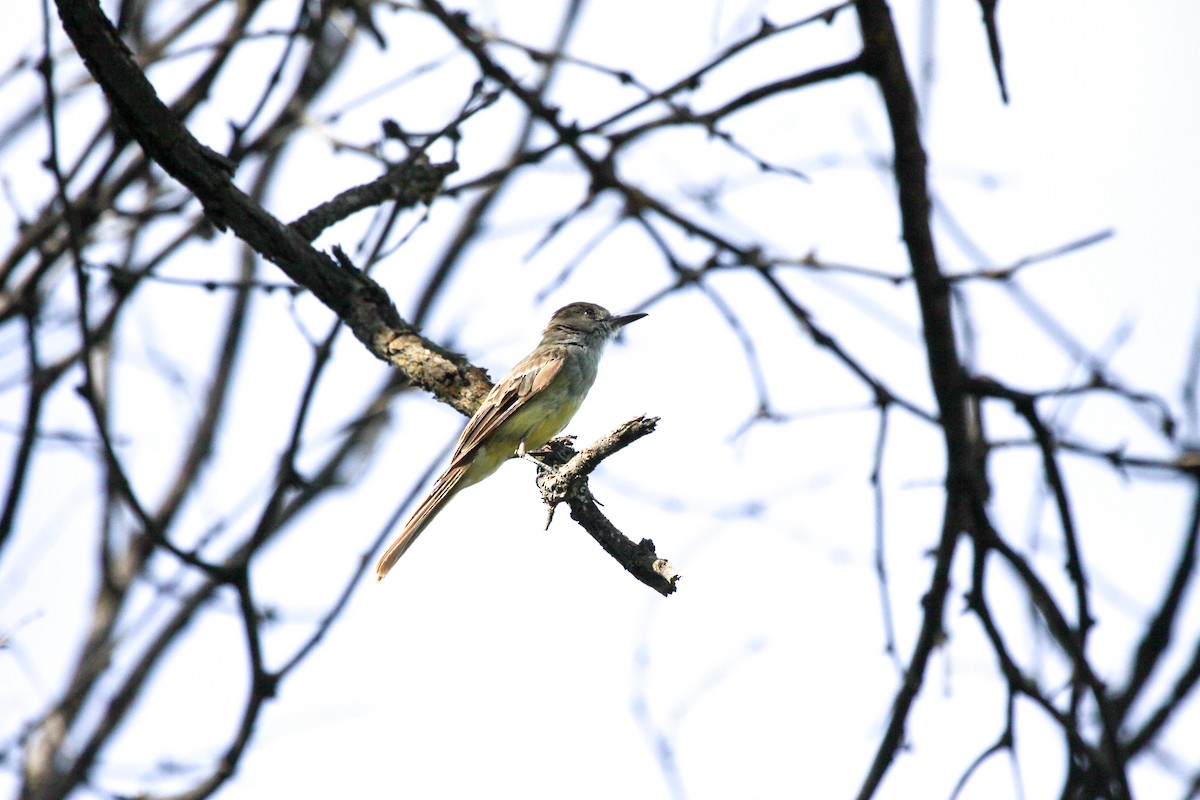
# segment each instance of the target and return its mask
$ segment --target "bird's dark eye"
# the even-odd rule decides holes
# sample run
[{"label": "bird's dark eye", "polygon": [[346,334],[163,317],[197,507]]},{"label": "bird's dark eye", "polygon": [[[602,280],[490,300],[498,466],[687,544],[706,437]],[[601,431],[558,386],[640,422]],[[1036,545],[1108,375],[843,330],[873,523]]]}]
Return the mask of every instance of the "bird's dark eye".
[{"label": "bird's dark eye", "polygon": [[589,317],[595,317],[595,313],[594,309],[590,308],[585,308],[584,314]]}]

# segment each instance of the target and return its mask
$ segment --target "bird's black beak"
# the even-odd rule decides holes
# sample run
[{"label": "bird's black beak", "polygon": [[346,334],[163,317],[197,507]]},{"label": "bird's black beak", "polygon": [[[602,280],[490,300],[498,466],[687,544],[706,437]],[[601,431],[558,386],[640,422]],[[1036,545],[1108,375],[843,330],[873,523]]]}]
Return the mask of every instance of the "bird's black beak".
[{"label": "bird's black beak", "polygon": [[619,329],[630,323],[647,316],[647,313],[632,313],[634,314],[629,314],[612,317],[610,321],[614,329]]}]

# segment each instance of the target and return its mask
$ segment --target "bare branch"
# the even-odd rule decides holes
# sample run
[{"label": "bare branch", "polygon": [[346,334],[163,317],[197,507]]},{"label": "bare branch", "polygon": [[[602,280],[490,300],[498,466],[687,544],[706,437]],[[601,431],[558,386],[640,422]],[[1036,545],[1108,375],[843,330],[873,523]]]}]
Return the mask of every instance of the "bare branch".
[{"label": "bare branch", "polygon": [[602,548],[636,578],[665,596],[673,593],[680,576],[668,562],[658,557],[652,541],[647,538],[636,544],[622,534],[601,512],[587,485],[587,477],[605,458],[655,430],[659,418],[640,416],[625,423],[577,453],[562,439],[557,439],[538,453],[538,458],[554,469],[539,472],[537,482],[548,508],[547,528],[557,504],[566,502],[571,509],[571,516],[600,544]]}]

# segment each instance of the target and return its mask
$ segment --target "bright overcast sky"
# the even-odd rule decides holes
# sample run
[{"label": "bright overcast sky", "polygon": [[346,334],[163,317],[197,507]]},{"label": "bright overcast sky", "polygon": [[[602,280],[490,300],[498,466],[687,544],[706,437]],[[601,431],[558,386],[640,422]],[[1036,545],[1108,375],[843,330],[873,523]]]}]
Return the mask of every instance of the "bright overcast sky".
[{"label": "bright overcast sky", "polygon": [[[667,742],[687,798],[849,797],[856,793],[885,724],[898,675],[884,648],[868,479],[874,431],[869,399],[752,286],[724,285],[733,306],[753,319],[780,411],[796,419],[735,435],[756,409],[738,345],[707,305],[688,295],[658,305],[609,351],[595,390],[569,429],[587,441],[641,411],[662,417],[661,430],[610,460],[591,481],[608,514],[634,539],[649,537],[683,575],[677,594],[665,600],[628,578],[562,512],[545,534],[528,464],[511,464],[452,503],[382,585],[362,585],[340,623],[265,714],[249,754],[221,797],[671,798],[658,756]],[[934,187],[945,206],[934,221],[946,270],[1002,265],[1111,228],[1112,239],[1030,270],[1025,284],[1088,350],[1115,353],[1114,370],[1132,385],[1177,399],[1200,297],[1200,98],[1192,87],[1200,71],[1200,3],[1003,2],[998,10],[1011,103],[1001,104],[975,2],[937,3],[935,71],[923,103]],[[725,186],[731,227],[791,254],[905,272],[890,184],[870,160],[888,155],[888,133],[874,88],[855,78],[799,95],[783,110],[747,118],[741,133],[757,147],[811,177],[774,197],[740,184]],[[623,311],[668,285],[662,266],[646,263],[647,279],[614,281],[609,269],[645,260],[645,243],[621,234],[608,238],[567,284],[539,302],[531,300],[592,235],[585,221],[527,260],[541,229],[579,198],[567,176],[513,189],[496,213],[489,247],[477,249],[425,327],[499,376],[534,344],[548,314],[562,302],[586,298]],[[92,581],[92,520],[48,493],[31,512],[0,577],[0,635],[22,622],[19,659],[0,649],[0,736],[55,697],[78,641],[79,616]],[[427,398],[407,395],[393,412],[426,432],[378,453],[336,503],[327,503],[282,543],[258,576],[264,604],[311,586],[311,608],[292,607],[268,644],[274,659],[291,653],[410,486],[456,437],[462,418]],[[972,619],[961,613],[965,571],[948,608],[949,646],[936,658],[902,752],[880,797],[947,797],[963,769],[1002,732],[1005,691]],[[760,14],[779,23],[822,9],[821,3],[678,4],[608,0],[591,3],[569,50],[664,86],[756,26]],[[243,665],[234,614],[199,631],[168,664],[192,689],[154,691],[103,762],[106,773],[138,786],[141,752],[166,740],[187,764],[212,759],[242,701]],[[1109,474],[1077,475],[1088,549],[1098,559],[1103,631],[1093,645],[1121,654],[1154,584],[1179,532],[1181,494],[1169,489],[1125,498]],[[910,652],[939,523],[941,452],[931,430],[898,418],[888,456],[889,552],[899,648]],[[821,317],[910,398],[932,409],[909,287],[815,278],[804,290]],[[1079,377],[1000,289],[974,295],[982,332],[971,365],[1033,390]],[[696,94],[698,108],[769,70],[796,71],[853,54],[857,33],[849,12],[721,73]],[[243,409],[230,422],[245,462],[214,478],[214,502],[237,505],[274,457],[270,409]],[[693,189],[723,172],[701,137],[633,162],[633,180]],[[263,364],[305,360],[298,322],[325,329],[321,311],[273,297],[258,308]],[[321,169],[329,153],[311,145],[271,210],[288,220],[361,177]],[[1063,764],[1057,735],[1030,713],[1019,742],[1027,798],[1056,797]],[[471,17],[513,39],[546,45],[558,17],[520,2],[490,2]],[[377,384],[384,369],[347,335],[337,349],[339,380],[317,408],[345,407]],[[1016,532],[1037,514],[1029,462],[1011,461],[995,514]],[[462,207],[442,200],[402,258],[422,271]],[[611,86],[582,75],[557,87],[566,116],[597,117]],[[1012,797],[1010,766],[999,758],[968,786],[963,798]],[[151,317],[162,348],[207,362],[213,346]],[[402,15],[380,20],[398,52],[445,52],[447,42],[405,35]],[[407,314],[421,280],[387,265],[377,275]],[[180,400],[148,395],[128,407],[172,431]],[[507,131],[488,144],[486,133],[460,153],[464,175],[510,145]],[[1140,422],[1089,413],[1112,445],[1140,440]],[[5,48],[34,40],[40,21],[28,2],[2,38]],[[1134,772],[1140,797],[1175,797],[1179,787],[1153,768]],[[429,109],[430,126],[462,100],[408,89],[405,102]],[[910,60],[916,57],[916,2],[893,2]],[[375,136],[381,111],[373,107],[337,130],[347,138]],[[386,57],[363,45],[357,94],[375,83]],[[1167,742],[1190,758],[1200,737],[1195,713]],[[206,320],[224,307],[204,294],[171,311]],[[136,467],[151,486],[165,456],[142,443]],[[214,113],[192,130],[219,149],[226,118]],[[219,245],[195,258],[193,277],[209,267],[232,250]],[[85,498],[94,484],[65,473],[60,490]],[[5,401],[3,423],[13,425],[20,406]],[[321,246],[356,238],[334,229]],[[0,163],[8,181],[24,168]],[[13,230],[6,205],[0,238]],[[0,792],[15,782],[0,770]]]}]

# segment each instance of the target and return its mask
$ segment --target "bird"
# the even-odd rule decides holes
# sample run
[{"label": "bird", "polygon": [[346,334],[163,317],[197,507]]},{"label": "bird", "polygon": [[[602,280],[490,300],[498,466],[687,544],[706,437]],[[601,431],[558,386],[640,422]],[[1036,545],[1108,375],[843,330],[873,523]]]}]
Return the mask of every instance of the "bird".
[{"label": "bird", "polygon": [[492,475],[508,458],[525,457],[543,446],[569,423],[594,383],[604,346],[625,326],[648,315],[641,313],[614,315],[595,303],[573,302],[557,310],[551,318],[537,347],[518,363],[491,389],[460,435],[449,464],[398,535],[382,555],[376,567],[377,580],[382,580],[425,528],[458,492]]}]

